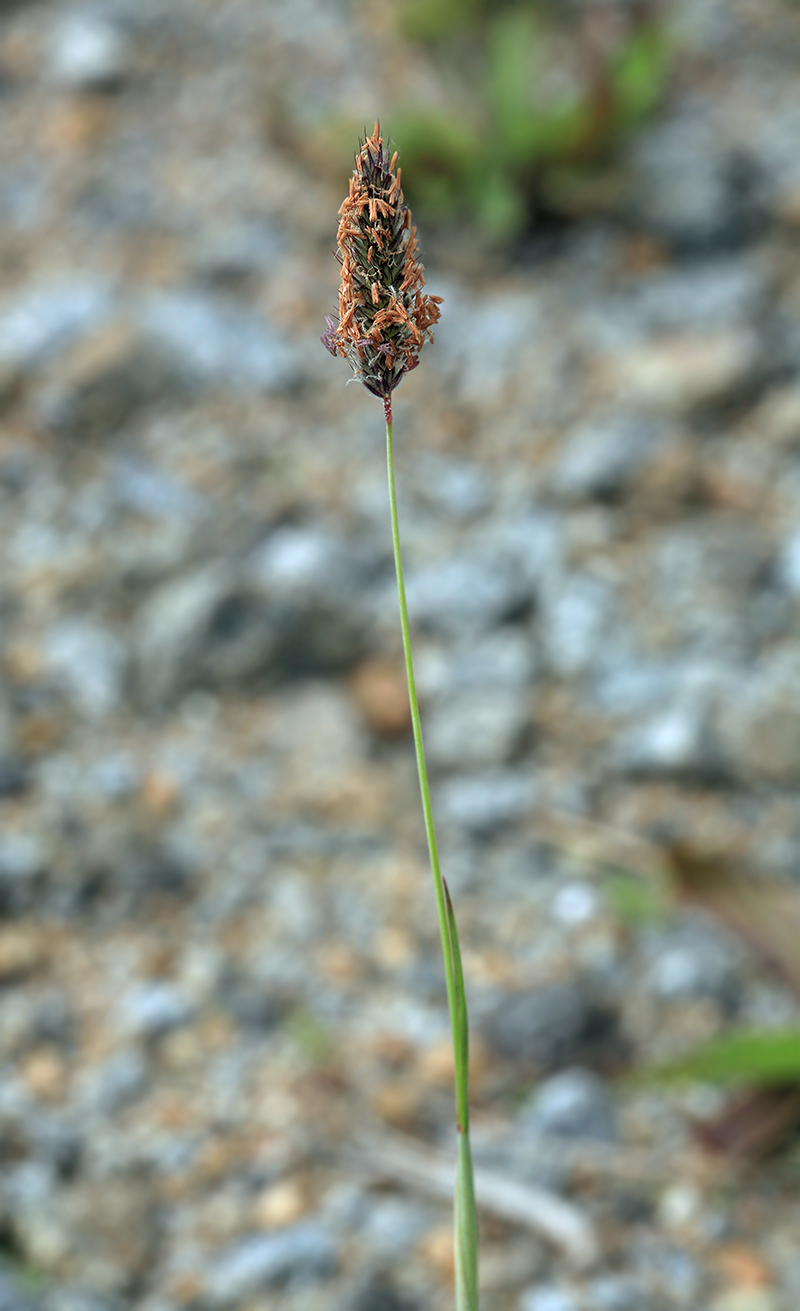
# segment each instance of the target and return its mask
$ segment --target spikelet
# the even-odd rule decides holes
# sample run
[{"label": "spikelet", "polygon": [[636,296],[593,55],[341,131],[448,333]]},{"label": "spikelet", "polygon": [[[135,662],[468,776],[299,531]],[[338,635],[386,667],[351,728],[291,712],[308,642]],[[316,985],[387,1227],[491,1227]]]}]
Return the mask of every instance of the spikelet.
[{"label": "spikelet", "polygon": [[337,241],[342,272],[337,319],[329,316],[321,340],[331,354],[343,356],[350,364],[354,374],[373,395],[387,400],[405,375],[417,366],[422,345],[433,340],[433,325],[439,320],[441,297],[423,294],[423,267],[418,258],[416,232],[401,187],[401,171],[397,166],[397,151],[390,157],[377,122],[372,136],[359,144],[348,195],[341,207]]}]

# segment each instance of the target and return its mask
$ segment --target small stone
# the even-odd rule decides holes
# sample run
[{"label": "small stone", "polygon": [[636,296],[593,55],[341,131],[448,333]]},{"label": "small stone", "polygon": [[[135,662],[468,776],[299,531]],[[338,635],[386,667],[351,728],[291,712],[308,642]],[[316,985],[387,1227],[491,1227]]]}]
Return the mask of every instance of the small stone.
[{"label": "small stone", "polygon": [[389,1275],[379,1274],[369,1278],[351,1294],[345,1297],[339,1307],[339,1311],[421,1311],[420,1303],[400,1292]]},{"label": "small stone", "polygon": [[570,1139],[592,1139],[609,1142],[616,1141],[616,1120],[614,1104],[608,1089],[601,1079],[591,1071],[582,1069],[570,1069],[551,1077],[539,1085],[527,1106],[518,1114],[521,1125],[532,1134]]},{"label": "small stone", "polygon": [[658,1212],[660,1221],[670,1231],[691,1230],[703,1208],[703,1195],[691,1184],[676,1184],[668,1187],[660,1198]]},{"label": "small stone", "polygon": [[778,566],[778,573],[780,580],[793,597],[800,598],[800,530],[796,530],[788,539],[780,555]]},{"label": "small stone", "polygon": [[32,1096],[42,1102],[57,1104],[63,1101],[68,1087],[69,1071],[61,1053],[51,1046],[42,1046],[27,1054],[21,1066],[22,1076]]},{"label": "small stone", "polygon": [[46,385],[36,399],[36,412],[43,425],[62,435],[88,440],[112,436],[147,406],[170,395],[182,395],[181,382],[169,368],[168,361],[148,344],[133,325],[124,321],[114,321],[79,341],[69,350],[62,353],[47,375]]},{"label": "small stone", "polygon": [[588,1287],[588,1305],[592,1311],[649,1311],[651,1304],[639,1282],[629,1275],[621,1274],[610,1274],[601,1276],[591,1281]]},{"label": "small stone", "polygon": [[542,1285],[529,1289],[522,1293],[519,1303],[519,1311],[579,1311],[579,1303],[571,1292],[564,1285]]},{"label": "small stone", "polygon": [[433,705],[426,719],[426,748],[431,765],[441,768],[483,768],[503,765],[513,757],[522,745],[530,720],[526,700],[513,691],[495,689],[457,696]]},{"label": "small stone", "polygon": [[160,292],[145,297],[138,308],[137,322],[143,332],[147,346],[163,356],[175,373],[188,384],[199,388],[218,387],[246,394],[259,394],[283,391],[296,385],[299,379],[298,362],[294,351],[279,332],[252,310],[221,304],[215,297],[186,292]]},{"label": "small stone", "polygon": [[87,1093],[87,1100],[102,1113],[114,1115],[135,1101],[145,1093],[150,1083],[149,1067],[145,1057],[137,1050],[130,1048],[120,1048],[92,1073]]},{"label": "small stone", "polygon": [[398,662],[382,659],[375,659],[364,662],[356,669],[350,681],[350,687],[357,705],[372,730],[384,737],[394,737],[408,732],[411,725],[409,700],[405,671]]},{"label": "small stone", "polygon": [[57,354],[101,325],[107,318],[111,308],[111,294],[108,284],[86,280],[32,284],[4,306],[0,306],[0,377],[9,372],[26,376],[54,358]]},{"label": "small stone", "polygon": [[154,520],[198,520],[207,507],[206,499],[177,478],[154,464],[133,456],[120,454],[112,459],[110,473],[110,491],[115,502],[124,509]]},{"label": "small stone", "polygon": [[13,755],[0,754],[0,800],[7,798],[15,798],[24,794],[30,788],[31,780],[29,772],[21,760]]},{"label": "small stone", "polygon": [[539,625],[547,663],[558,677],[569,678],[584,674],[602,650],[604,635],[610,626],[614,605],[613,592],[607,583],[589,576],[577,575],[563,581],[561,585],[542,596]]},{"label": "small stone", "polygon": [[759,180],[755,163],[737,156],[723,127],[703,105],[689,102],[638,136],[631,153],[630,211],[644,226],[681,249],[718,251],[742,243],[755,230],[760,218]]},{"label": "small stone", "polygon": [[51,1276],[73,1280],[77,1277],[99,1295],[126,1294],[140,1281],[152,1263],[155,1234],[155,1214],[148,1190],[138,1183],[108,1178],[77,1183],[19,1207],[15,1214],[15,1227],[24,1257]]},{"label": "small stone", "polygon": [[275,624],[231,569],[222,564],[214,564],[165,584],[152,595],[137,619],[134,640],[137,656],[137,679],[141,697],[150,706],[163,706],[194,686],[215,686],[241,682],[264,670],[276,650],[277,638]]},{"label": "small stone", "polygon": [[773,1292],[767,1289],[759,1288],[741,1288],[728,1290],[714,1298],[710,1305],[709,1311],[778,1311],[779,1305]]},{"label": "small stone", "polygon": [[580,427],[568,436],[552,473],[551,482],[556,494],[568,502],[592,498],[609,499],[624,493],[655,450],[662,435],[658,427],[650,420],[637,418],[629,414],[623,414]]},{"label": "small stone", "polygon": [[6,986],[18,982],[38,970],[48,960],[47,940],[33,927],[14,926],[13,929],[4,928],[0,929],[0,984]]},{"label": "small stone", "polygon": [[487,773],[451,777],[442,784],[437,793],[437,808],[446,822],[477,836],[486,836],[522,818],[534,808],[537,792],[535,780],[518,771],[498,771]]},{"label": "small stone", "polygon": [[625,299],[647,333],[713,332],[750,323],[763,310],[769,290],[763,267],[746,252],[722,256],[718,254],[667,264],[649,276],[634,278]]},{"label": "small stone", "polygon": [[206,1295],[213,1306],[233,1307],[269,1289],[294,1281],[313,1281],[326,1278],[334,1272],[337,1264],[337,1253],[329,1233],[319,1224],[309,1221],[272,1234],[251,1236],[238,1241],[218,1258],[209,1273],[206,1283]]},{"label": "small stone", "polygon": [[450,696],[455,693],[490,688],[518,689],[521,696],[532,682],[536,671],[535,646],[529,633],[515,626],[506,625],[483,636],[441,646],[422,647],[417,662],[417,689],[425,701]]},{"label": "small stone", "polygon": [[338,590],[339,568],[320,574],[314,566],[311,577],[300,559],[278,565],[274,554],[254,559],[242,570],[219,560],[158,587],[135,620],[134,638],[136,679],[139,695],[147,706],[162,708],[194,688],[221,688],[340,672],[365,655],[368,629],[361,581],[354,565]]},{"label": "small stone", "polygon": [[104,1296],[99,1293],[78,1286],[61,1286],[48,1290],[45,1305],[46,1311],[121,1311],[121,1304],[112,1296]]},{"label": "small stone", "polygon": [[720,742],[720,751],[730,773],[741,780],[790,787],[800,781],[800,665],[793,650],[785,649],[770,656],[746,679],[739,681],[735,696],[720,698],[715,719],[715,730]]},{"label": "small stone", "polygon": [[362,1230],[363,1238],[373,1259],[380,1261],[407,1256],[433,1227],[430,1209],[416,1200],[400,1196],[374,1197]]},{"label": "small stone", "polygon": [[188,1023],[192,1016],[191,1008],[172,985],[164,982],[152,982],[130,990],[122,999],[121,1011],[126,1030],[133,1036],[149,1040],[157,1039]]},{"label": "small stone", "polygon": [[457,306],[456,293],[448,293],[448,304],[452,313],[444,315],[437,333],[437,349],[441,350],[444,363],[454,374],[459,399],[469,405],[488,409],[501,401],[509,381],[525,364],[530,344],[544,330],[545,322],[541,307],[527,289],[523,292],[484,295],[479,303],[463,301]]},{"label": "small stone", "polygon": [[254,1221],[260,1226],[266,1229],[286,1227],[298,1222],[308,1212],[308,1203],[305,1191],[299,1180],[290,1178],[283,1180],[265,1189],[257,1198],[254,1208]]},{"label": "small stone", "polygon": [[473,637],[491,629],[509,617],[530,597],[521,578],[508,561],[497,559],[494,565],[484,560],[461,557],[409,572],[407,591],[409,613],[415,623],[426,629],[450,636],[467,635]]},{"label": "small stone", "polygon": [[421,463],[420,473],[421,477],[420,492],[428,503],[457,522],[466,522],[476,517],[488,508],[491,500],[491,490],[483,473],[476,467],[465,462],[429,454]]},{"label": "small stone", "polygon": [[116,89],[121,83],[127,70],[128,54],[125,41],[119,29],[99,16],[88,12],[72,14],[56,26],[51,38],[49,56],[49,72],[54,81],[70,90],[87,91],[106,91]]},{"label": "small stone", "polygon": [[455,1264],[452,1226],[445,1225],[438,1226],[426,1233],[419,1246],[420,1253],[424,1260],[432,1267],[440,1281],[449,1283],[453,1281]]},{"label": "small stone", "polygon": [[671,706],[633,729],[625,731],[615,745],[615,756],[620,769],[635,776],[702,778],[714,776],[718,769],[717,762],[718,758],[710,735],[708,715],[701,703]]},{"label": "small stone", "polygon": [[736,401],[744,397],[752,387],[757,367],[756,342],[747,331],[739,331],[725,334],[701,335],[682,334],[659,340],[628,353],[615,363],[616,381],[619,392],[628,404],[640,406],[656,413],[682,416]]},{"label": "small stone", "polygon": [[699,922],[684,926],[671,932],[666,942],[660,939],[653,946],[653,960],[648,972],[648,984],[659,999],[670,1002],[708,998],[715,1001],[727,1012],[735,1011],[742,989],[741,962],[734,943],[726,940],[721,931]]},{"label": "small stone", "polygon": [[55,625],[45,637],[44,652],[47,665],[63,685],[76,710],[92,718],[101,718],[115,709],[120,700],[125,670],[125,649],[120,640],[105,626],[92,619],[77,616],[64,619]]},{"label": "small stone", "polygon": [[588,883],[576,880],[564,884],[560,887],[553,900],[552,913],[554,918],[566,927],[576,927],[584,924],[594,918],[600,908],[600,901],[596,890]]},{"label": "small stone", "polygon": [[45,851],[38,840],[31,835],[12,833],[0,838],[0,913],[13,917],[28,912],[34,904],[41,887],[47,860]]},{"label": "small stone", "polygon": [[613,1060],[619,1049],[618,1017],[611,1008],[588,994],[579,983],[566,982],[552,984],[524,993],[507,993],[494,1003],[479,1025],[488,1045],[509,1059],[522,1061],[544,1072],[596,1060]]}]

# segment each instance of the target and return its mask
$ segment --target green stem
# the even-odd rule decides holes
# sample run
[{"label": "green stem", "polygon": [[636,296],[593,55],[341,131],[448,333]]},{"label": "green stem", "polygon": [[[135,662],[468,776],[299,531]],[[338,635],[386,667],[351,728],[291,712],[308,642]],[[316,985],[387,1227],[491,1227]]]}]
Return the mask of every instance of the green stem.
[{"label": "green stem", "polygon": [[386,419],[387,465],[392,535],[404,655],[423,814],[433,880],[444,964],[454,1055],[456,1109],[459,1138],[459,1160],[456,1205],[456,1281],[457,1311],[477,1311],[477,1235],[471,1155],[469,1147],[468,1044],[466,1007],[459,945],[452,905],[441,871],[431,801],[414,672],[399,531],[393,455],[393,429],[390,400],[384,402]]}]

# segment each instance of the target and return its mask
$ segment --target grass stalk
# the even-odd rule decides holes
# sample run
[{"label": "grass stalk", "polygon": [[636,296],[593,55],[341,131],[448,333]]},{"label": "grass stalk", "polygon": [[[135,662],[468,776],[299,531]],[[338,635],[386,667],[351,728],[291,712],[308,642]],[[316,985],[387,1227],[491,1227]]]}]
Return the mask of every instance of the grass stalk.
[{"label": "grass stalk", "polygon": [[404,655],[420,791],[436,904],[445,972],[453,1048],[458,1146],[454,1214],[454,1239],[456,1311],[478,1311],[478,1246],[477,1219],[469,1128],[468,1071],[468,1019],[459,941],[451,898],[441,872],[427,771],[414,672],[399,530],[394,465],[391,399],[385,398],[387,466],[392,537]]}]

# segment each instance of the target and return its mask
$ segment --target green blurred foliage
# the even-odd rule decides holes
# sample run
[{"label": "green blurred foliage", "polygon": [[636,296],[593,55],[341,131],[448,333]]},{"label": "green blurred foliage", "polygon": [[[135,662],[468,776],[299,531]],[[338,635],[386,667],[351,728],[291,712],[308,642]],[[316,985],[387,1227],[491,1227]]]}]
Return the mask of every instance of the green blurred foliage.
[{"label": "green blurred foliage", "polygon": [[644,1070],[637,1075],[637,1081],[655,1084],[705,1082],[723,1085],[736,1084],[754,1087],[771,1087],[797,1083],[800,1079],[800,1029],[761,1031],[741,1029],[696,1047],[677,1060]]},{"label": "green blurred foliage", "polygon": [[610,910],[626,927],[637,928],[661,924],[667,920],[673,909],[667,889],[662,885],[624,870],[610,869],[604,876],[602,882],[604,896]]},{"label": "green blurred foliage", "polygon": [[392,136],[400,146],[411,201],[430,216],[469,216],[488,234],[504,240],[523,232],[539,209],[565,213],[585,211],[603,193],[602,176],[622,142],[654,113],[666,93],[673,47],[663,20],[646,0],[599,22],[596,12],[569,13],[543,0],[405,0],[399,11],[400,36],[425,48],[444,93],[437,106],[400,104],[392,112]]},{"label": "green blurred foliage", "polygon": [[289,1016],[285,1022],[285,1030],[303,1056],[313,1065],[321,1065],[326,1063],[333,1053],[334,1045],[331,1036],[318,1019],[309,1011],[302,1007],[298,1007]]}]

